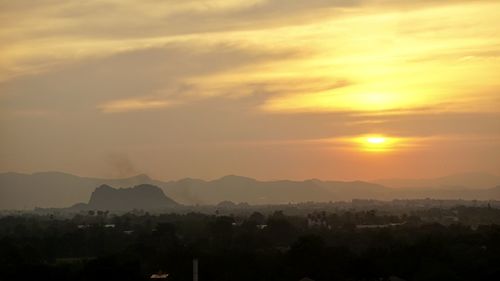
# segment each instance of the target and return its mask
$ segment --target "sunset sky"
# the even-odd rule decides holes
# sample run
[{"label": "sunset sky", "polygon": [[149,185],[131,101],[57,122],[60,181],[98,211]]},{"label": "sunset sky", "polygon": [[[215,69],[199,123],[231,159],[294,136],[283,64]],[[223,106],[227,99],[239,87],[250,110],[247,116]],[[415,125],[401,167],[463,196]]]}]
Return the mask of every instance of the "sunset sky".
[{"label": "sunset sky", "polygon": [[404,0],[217,0],[71,1],[55,0],[39,1],[0,1],[0,171],[34,172],[43,171],[62,171],[84,176],[119,177],[145,173],[154,178],[166,180],[187,177],[211,179],[231,173],[263,179],[369,179],[399,177],[432,177],[462,172],[479,171],[500,174],[500,1]]}]

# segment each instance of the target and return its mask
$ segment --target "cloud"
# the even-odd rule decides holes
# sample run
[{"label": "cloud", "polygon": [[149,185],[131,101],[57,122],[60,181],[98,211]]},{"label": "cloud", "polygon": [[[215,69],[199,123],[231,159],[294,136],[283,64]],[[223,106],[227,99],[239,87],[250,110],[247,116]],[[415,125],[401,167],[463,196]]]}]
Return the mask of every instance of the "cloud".
[{"label": "cloud", "polygon": [[[132,1],[109,2],[101,1],[70,2],[66,1],[38,1],[34,3],[22,0],[15,3],[2,2],[0,18],[4,25],[4,35],[20,39],[14,33],[20,31],[31,38],[50,37],[56,36],[60,37],[109,38],[118,38],[123,39],[183,35],[188,34],[260,28],[265,24],[283,25],[298,17],[301,18],[305,15],[318,17],[318,13],[325,9],[355,6],[365,1],[322,0],[296,1],[275,0],[225,1],[143,1],[139,3]],[[26,15],[21,18],[14,16],[20,14]]]},{"label": "cloud", "polygon": [[63,1],[59,0],[35,1],[21,0],[17,1],[1,1],[0,6],[0,21],[3,25],[3,39],[30,40],[34,38],[84,38],[88,39],[111,38],[124,40],[135,38],[154,38],[194,34],[263,29],[316,22],[333,17],[345,17],[365,8],[393,11],[455,5],[470,1],[449,1],[428,0],[412,1],[390,0],[311,0],[307,1],[293,0],[258,0],[240,1],[236,0],[190,1],[99,1],[95,0],[85,1]]},{"label": "cloud", "polygon": [[172,106],[172,102],[165,100],[160,100],[138,99],[125,99],[123,100],[117,100],[108,102],[98,105],[98,110],[99,109],[104,113],[118,113],[134,111],[138,111],[164,108],[170,106]]},{"label": "cloud", "polygon": [[301,53],[290,49],[278,52],[255,46],[241,45],[234,43],[199,44],[192,42],[169,44],[163,46],[122,52],[108,56],[87,59],[64,65],[35,75],[23,76],[0,83],[2,104],[0,109],[31,110],[47,110],[68,112],[83,111],[90,111],[97,106],[106,112],[123,110],[165,107],[191,98],[203,97],[204,88],[196,88],[189,80],[193,78],[214,75],[221,72],[236,73],[242,68],[246,68],[271,61],[280,61],[294,58]]}]

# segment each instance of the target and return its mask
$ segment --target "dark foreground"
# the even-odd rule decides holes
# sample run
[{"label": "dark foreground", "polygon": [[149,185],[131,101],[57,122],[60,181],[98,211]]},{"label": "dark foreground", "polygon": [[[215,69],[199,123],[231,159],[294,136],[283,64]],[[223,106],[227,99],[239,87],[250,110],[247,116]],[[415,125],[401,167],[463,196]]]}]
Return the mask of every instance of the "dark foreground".
[{"label": "dark foreground", "polygon": [[305,277],[315,280],[500,280],[500,210],[487,207],[458,207],[451,209],[435,209],[396,214],[373,211],[345,210],[288,215],[286,211],[237,213],[231,215],[191,213],[183,214],[150,214],[142,212],[115,215],[105,212],[88,212],[65,218],[52,215],[30,215],[6,216],[0,218],[0,280],[148,280],[151,274],[160,270],[169,273],[168,280],[192,280],[192,259],[199,259],[199,281],[219,280],[287,280],[298,281]]}]

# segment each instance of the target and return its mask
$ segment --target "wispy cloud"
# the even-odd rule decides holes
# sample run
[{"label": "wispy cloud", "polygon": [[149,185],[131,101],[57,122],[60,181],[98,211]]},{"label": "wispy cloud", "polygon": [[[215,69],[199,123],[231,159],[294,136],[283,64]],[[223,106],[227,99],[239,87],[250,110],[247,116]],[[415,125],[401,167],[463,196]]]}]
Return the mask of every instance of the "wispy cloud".
[{"label": "wispy cloud", "polygon": [[139,99],[133,99],[117,100],[104,103],[105,104],[98,105],[98,109],[99,109],[104,113],[119,113],[135,111],[154,110],[160,109],[171,106],[175,103],[166,100],[162,100],[146,99],[141,98]]}]

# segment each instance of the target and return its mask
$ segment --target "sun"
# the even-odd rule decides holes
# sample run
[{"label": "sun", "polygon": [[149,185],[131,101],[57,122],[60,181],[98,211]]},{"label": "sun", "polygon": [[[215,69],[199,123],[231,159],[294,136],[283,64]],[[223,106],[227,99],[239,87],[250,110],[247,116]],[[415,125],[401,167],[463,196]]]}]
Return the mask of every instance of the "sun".
[{"label": "sun", "polygon": [[386,142],[386,138],[384,137],[380,137],[376,136],[374,137],[367,137],[366,140],[368,143],[376,145],[377,144],[382,144]]},{"label": "sun", "polygon": [[361,150],[369,152],[386,152],[391,151],[395,149],[399,140],[399,138],[382,135],[365,135],[358,137],[354,138],[354,140],[358,145]]}]

